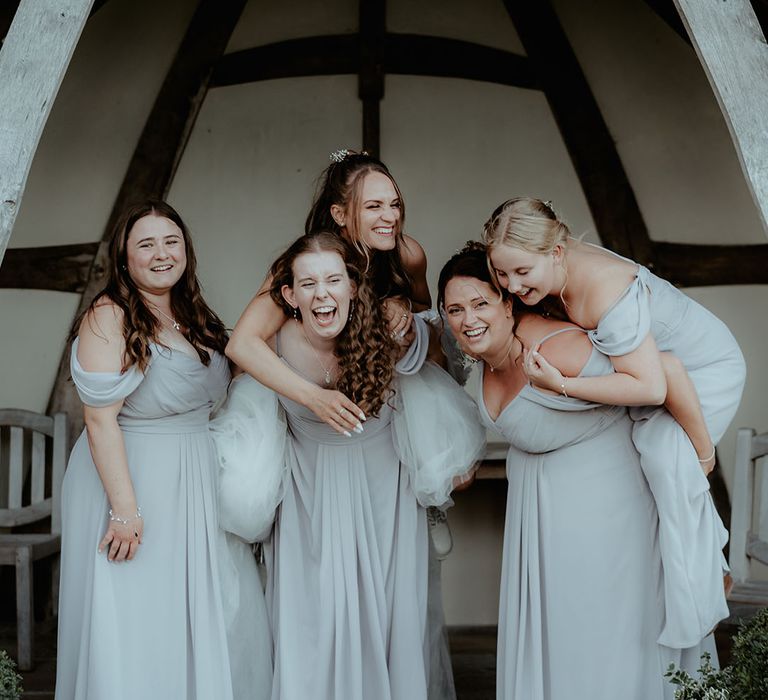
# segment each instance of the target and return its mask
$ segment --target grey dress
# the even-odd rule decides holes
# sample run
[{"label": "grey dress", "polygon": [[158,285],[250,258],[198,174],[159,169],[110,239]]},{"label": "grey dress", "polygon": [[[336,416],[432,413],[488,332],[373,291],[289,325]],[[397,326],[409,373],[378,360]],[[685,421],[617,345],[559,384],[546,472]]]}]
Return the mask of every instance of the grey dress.
[{"label": "grey dress", "polygon": [[[502,700],[654,700],[673,697],[673,688],[662,678],[669,662],[676,659],[656,642],[664,620],[660,555],[657,540],[657,513],[632,442],[632,424],[625,408],[592,404],[579,400],[545,394],[527,385],[504,409],[495,421],[489,416],[482,396],[482,374],[478,402],[484,423],[499,432],[511,443],[507,458],[508,489],[501,588],[497,659],[497,699]],[[580,376],[598,376],[612,371],[609,359],[594,350]]]},{"label": "grey dress", "polygon": [[[727,533],[714,507],[709,491],[709,484],[702,472],[695,452],[687,436],[665,409],[658,407],[631,408],[630,414],[634,421],[633,439],[641,457],[642,466],[658,507],[660,525],[659,534],[664,574],[665,622],[658,642],[677,649],[693,648],[728,612],[723,589],[723,571],[728,569],[721,550],[727,542]],[[718,443],[734,416],[740,401],[745,380],[745,362],[736,340],[722,321],[667,282],[638,265],[636,279],[604,315],[589,336],[595,347],[607,355],[620,356],[635,350],[650,331],[660,351],[671,351],[685,366],[698,394],[707,426],[714,443]]]},{"label": "grey dress", "polygon": [[63,525],[56,695],[57,700],[134,700],[207,699],[227,700],[233,697],[220,589],[217,553],[222,533],[218,530],[214,464],[208,425],[210,408],[224,394],[230,376],[226,360],[215,352],[208,367],[184,352],[152,346],[150,366],[144,375],[134,366],[123,374],[86,372],[77,361],[77,340],[72,349],[71,367],[73,379],[83,402],[98,408],[125,399],[118,420],[124,439],[132,481],[145,520],[144,539],[134,560],[124,563],[110,563],[105,552],[97,554],[97,546],[107,529],[109,502],[92,459],[85,431],[72,450],[62,489]]},{"label": "grey dress", "polygon": [[424,508],[419,505],[410,484],[408,470],[398,459],[393,438],[391,407],[383,405],[378,418],[367,419],[363,434],[346,437],[335,432],[307,409],[281,396],[289,427],[288,482],[267,549],[268,582],[266,595],[274,642],[273,700],[426,700],[428,683],[427,598],[428,533]]}]

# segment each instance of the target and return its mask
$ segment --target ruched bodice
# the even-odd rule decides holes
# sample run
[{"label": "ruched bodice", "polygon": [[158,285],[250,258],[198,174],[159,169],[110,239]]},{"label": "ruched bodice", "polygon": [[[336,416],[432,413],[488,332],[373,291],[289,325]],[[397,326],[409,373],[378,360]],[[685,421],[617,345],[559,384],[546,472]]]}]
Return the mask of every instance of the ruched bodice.
[{"label": "ruched bodice", "polygon": [[89,372],[83,369],[77,358],[78,339],[72,347],[71,368],[73,380],[83,403],[96,407],[110,405],[122,399],[124,403],[118,416],[118,422],[123,430],[152,433],[180,433],[207,430],[210,411],[226,390],[230,375],[227,361],[221,354],[213,352],[209,366],[203,365],[197,357],[193,357],[182,351],[155,344],[151,345],[151,359],[145,374],[134,365],[122,373]]}]

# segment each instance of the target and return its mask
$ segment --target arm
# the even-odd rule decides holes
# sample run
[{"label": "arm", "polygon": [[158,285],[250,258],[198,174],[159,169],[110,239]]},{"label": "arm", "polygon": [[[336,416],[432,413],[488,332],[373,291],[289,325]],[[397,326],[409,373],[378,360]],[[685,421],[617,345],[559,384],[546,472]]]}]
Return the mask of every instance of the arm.
[{"label": "arm", "polygon": [[694,385],[681,361],[671,353],[663,352],[661,356],[668,387],[666,400],[664,405],[686,433],[691,441],[697,453],[703,472],[708,475],[712,470],[715,464],[714,445],[705,422],[699,399]]},{"label": "arm", "polygon": [[421,245],[412,237],[404,235],[401,250],[401,257],[404,268],[412,280],[412,290],[410,300],[403,297],[391,297],[383,300],[384,312],[393,338],[404,337],[411,327],[413,313],[426,310],[431,308],[431,297],[426,277],[427,262],[425,253]]},{"label": "arm", "polygon": [[611,358],[615,371],[613,374],[594,377],[567,377],[546,361],[535,348],[526,355],[524,370],[531,382],[536,386],[577,398],[597,403],[626,406],[661,405],[665,400],[667,393],[667,385],[661,357],[653,338],[649,333],[637,349],[625,355]]},{"label": "arm", "polygon": [[239,319],[225,350],[227,356],[237,365],[264,385],[311,410],[320,418],[339,432],[352,431],[365,416],[361,410],[341,392],[321,388],[300,376],[284,363],[269,346],[267,341],[279,331],[286,319],[282,310],[265,291],[270,283],[266,282],[252,300]]},{"label": "arm", "polygon": [[[137,503],[129,470],[122,432],[117,422],[117,417],[124,401],[120,401],[107,407],[84,407],[84,416],[88,441],[92,457],[114,515],[127,521],[110,520],[107,530],[98,547],[100,552],[108,546],[108,558],[112,561],[131,560],[135,555],[143,536],[143,520],[137,517]],[[95,308],[83,321],[79,333],[78,360],[86,371],[101,372],[119,372],[122,366],[124,350],[124,342],[122,334],[122,313],[109,303]]]}]

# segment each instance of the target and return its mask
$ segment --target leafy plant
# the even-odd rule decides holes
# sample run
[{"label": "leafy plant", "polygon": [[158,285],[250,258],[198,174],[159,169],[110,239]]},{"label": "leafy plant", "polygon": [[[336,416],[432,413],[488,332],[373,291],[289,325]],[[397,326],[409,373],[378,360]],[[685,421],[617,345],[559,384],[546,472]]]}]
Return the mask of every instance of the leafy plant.
[{"label": "leafy plant", "polygon": [[731,697],[735,700],[766,700],[768,696],[768,608],[761,610],[748,624],[742,626],[734,640],[731,662],[732,667],[731,684]]},{"label": "leafy plant", "polygon": [[19,700],[23,691],[22,682],[22,678],[16,671],[16,666],[13,660],[7,654],[4,650],[0,650],[0,700]]},{"label": "leafy plant", "polygon": [[702,663],[698,671],[699,677],[694,679],[687,671],[680,669],[675,670],[675,665],[671,664],[665,676],[673,684],[677,686],[674,696],[675,700],[729,700],[733,697],[729,693],[731,674],[731,669],[718,670],[712,666],[710,653],[704,653],[701,658]]}]

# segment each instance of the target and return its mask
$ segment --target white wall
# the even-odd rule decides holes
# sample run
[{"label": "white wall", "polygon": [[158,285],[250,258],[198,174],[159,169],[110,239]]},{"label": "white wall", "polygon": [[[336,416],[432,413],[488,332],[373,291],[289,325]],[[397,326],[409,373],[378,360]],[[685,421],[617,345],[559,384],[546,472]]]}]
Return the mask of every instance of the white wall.
[{"label": "white wall", "polygon": [[[301,231],[316,179],[333,149],[361,146],[361,109],[354,75],[272,81],[212,90],[204,103],[169,197],[191,226],[207,298],[230,326],[259,284],[274,254]],[[704,243],[765,242],[726,128],[694,52],[647,8],[643,0],[554,0],[609,126],[653,239]],[[476,238],[489,212],[502,200],[521,193],[549,198],[577,232],[596,242],[593,220],[545,99],[539,92],[452,79],[388,76],[382,107],[382,155],[402,187],[407,203],[407,230],[426,246],[432,284],[444,260],[468,238]],[[194,6],[193,0],[155,3],[150,0],[111,0],[87,25],[38,151],[11,243],[12,247],[98,240],[145,119]],[[78,302],[74,295],[0,289],[0,404],[40,410],[45,407],[66,331]],[[505,485],[487,481],[458,496],[451,518],[456,545],[444,566],[447,617],[450,624],[493,624],[496,614]],[[500,0],[390,0],[388,29],[454,37],[523,53]],[[750,379],[735,424],[768,431],[765,397],[768,384],[763,348],[768,334],[768,319],[760,312],[768,300],[765,286],[690,289],[690,293],[726,321],[745,349]],[[357,31],[356,0],[334,0],[330,3],[251,1],[230,43],[229,51],[300,36]],[[732,431],[722,442],[720,454],[728,478],[734,448]]]}]

